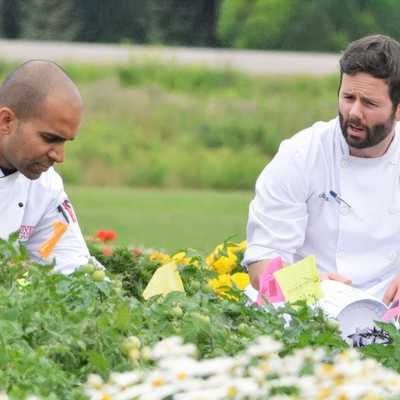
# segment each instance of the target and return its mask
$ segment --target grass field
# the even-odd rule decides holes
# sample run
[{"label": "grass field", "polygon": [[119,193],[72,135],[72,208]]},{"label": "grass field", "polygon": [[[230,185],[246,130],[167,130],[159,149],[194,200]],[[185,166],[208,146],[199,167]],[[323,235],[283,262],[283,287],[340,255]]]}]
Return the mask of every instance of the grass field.
[{"label": "grass field", "polygon": [[194,248],[205,253],[209,252],[214,246],[230,236],[235,235],[234,240],[240,241],[245,239],[245,229],[247,217],[248,204],[254,194],[250,192],[217,192],[213,191],[165,190],[148,190],[142,189],[69,186],[67,190],[79,217],[82,230],[85,235],[93,235],[99,229],[113,229],[119,234],[117,244],[127,244],[158,248],[173,251],[187,247]]}]

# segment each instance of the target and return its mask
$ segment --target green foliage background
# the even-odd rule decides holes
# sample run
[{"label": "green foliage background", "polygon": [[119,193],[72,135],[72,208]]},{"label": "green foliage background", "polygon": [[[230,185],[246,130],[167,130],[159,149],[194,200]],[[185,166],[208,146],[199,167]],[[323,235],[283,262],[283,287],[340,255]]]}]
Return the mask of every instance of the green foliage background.
[{"label": "green foliage background", "polygon": [[218,37],[223,45],[228,47],[291,50],[322,51],[340,51],[351,41],[368,34],[381,33],[400,39],[400,28],[398,22],[398,2],[394,0],[351,0],[347,1],[329,0],[222,0],[217,27]]},{"label": "green foliage background", "polygon": [[114,42],[198,46],[291,50],[324,51],[340,51],[350,41],[371,33],[382,33],[400,38],[400,26],[398,22],[398,0],[230,0],[116,0],[112,2],[101,0],[1,0],[0,5],[0,33],[3,37],[27,39],[85,41],[83,42]]},{"label": "green foliage background", "polygon": [[0,4],[0,28],[3,37],[13,38],[51,40],[69,40],[89,42],[110,42],[161,43],[195,45],[213,45],[216,41],[216,23],[218,4],[219,0],[146,0],[114,0],[113,2],[101,0],[2,0]]},{"label": "green foliage background", "polygon": [[179,67],[175,65],[163,66],[150,61],[117,67],[71,66],[67,68],[80,87],[85,103],[85,117],[78,140],[67,145],[66,163],[59,167],[67,183],[77,185],[106,185],[140,187],[219,189],[252,189],[257,176],[276,151],[281,141],[318,120],[328,120],[336,115],[337,77],[312,78],[308,77],[253,77],[228,70],[213,70],[202,67]]}]

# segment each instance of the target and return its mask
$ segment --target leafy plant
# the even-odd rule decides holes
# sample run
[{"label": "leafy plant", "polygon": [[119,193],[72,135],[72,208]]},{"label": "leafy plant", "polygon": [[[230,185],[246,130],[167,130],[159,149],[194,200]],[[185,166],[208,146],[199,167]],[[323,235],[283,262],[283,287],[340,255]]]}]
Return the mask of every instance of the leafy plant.
[{"label": "leafy plant", "polygon": [[[324,347],[327,353],[333,355],[347,347],[338,334],[338,326],[326,320],[320,310],[312,310],[303,302],[276,309],[269,307],[263,309],[249,305],[247,297],[236,287],[227,288],[222,297],[211,289],[208,281],[217,275],[203,257],[193,250],[182,251],[170,256],[146,250],[142,252],[124,247],[113,249],[108,257],[103,255],[101,246],[92,244],[92,251],[106,267],[106,279],[94,279],[91,265],[86,266],[68,276],[50,273],[52,268],[30,263],[27,259],[26,251],[17,244],[17,236],[13,235],[8,242],[0,241],[0,386],[0,390],[8,392],[12,399],[24,399],[29,394],[36,394],[48,399],[85,399],[82,384],[90,373],[97,373],[107,380],[111,371],[127,371],[130,367],[140,370],[152,367],[151,360],[126,349],[128,338],[134,336],[135,346],[142,346],[143,350],[170,336],[178,335],[187,343],[195,343],[201,359],[224,355],[236,355],[260,336],[269,335],[283,342],[281,356],[291,355],[296,349],[307,347]],[[186,292],[173,292],[165,296],[155,296],[146,301],[142,297],[143,290],[165,256],[176,261]],[[366,348],[363,352],[389,367],[398,368],[400,356],[397,350],[400,336],[393,330],[394,345]],[[234,244],[228,241],[221,247],[217,247],[218,257],[228,257]]]}]

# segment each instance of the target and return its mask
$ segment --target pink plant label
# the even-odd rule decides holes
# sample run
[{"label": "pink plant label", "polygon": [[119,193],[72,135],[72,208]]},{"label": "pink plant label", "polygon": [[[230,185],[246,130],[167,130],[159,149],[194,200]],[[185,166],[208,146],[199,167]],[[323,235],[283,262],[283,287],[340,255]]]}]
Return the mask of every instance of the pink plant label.
[{"label": "pink plant label", "polygon": [[273,297],[277,296],[278,291],[277,289],[276,280],[271,280],[268,282],[269,288],[269,293],[271,297]]},{"label": "pink plant label", "polygon": [[279,270],[284,267],[283,261],[281,257],[276,257],[269,263],[260,278],[259,285],[259,294],[256,302],[259,306],[263,304],[265,299],[270,303],[274,303],[281,302],[285,300],[284,296],[278,283],[273,275],[273,273]]},{"label": "pink plant label", "polygon": [[396,305],[398,306],[391,308],[386,312],[382,318],[383,321],[388,321],[394,318],[398,318],[400,314],[400,305]]}]

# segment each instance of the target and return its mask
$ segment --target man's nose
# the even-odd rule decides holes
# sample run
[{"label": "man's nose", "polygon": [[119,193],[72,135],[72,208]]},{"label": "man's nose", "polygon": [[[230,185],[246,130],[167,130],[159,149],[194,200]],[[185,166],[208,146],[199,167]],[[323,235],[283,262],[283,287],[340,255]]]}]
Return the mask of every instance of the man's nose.
[{"label": "man's nose", "polygon": [[64,147],[63,145],[59,145],[54,147],[50,150],[49,154],[49,158],[58,163],[62,163],[64,160]]},{"label": "man's nose", "polygon": [[357,100],[352,104],[350,111],[350,117],[354,117],[360,119],[358,120],[362,120],[363,115],[363,111],[361,102]]}]

